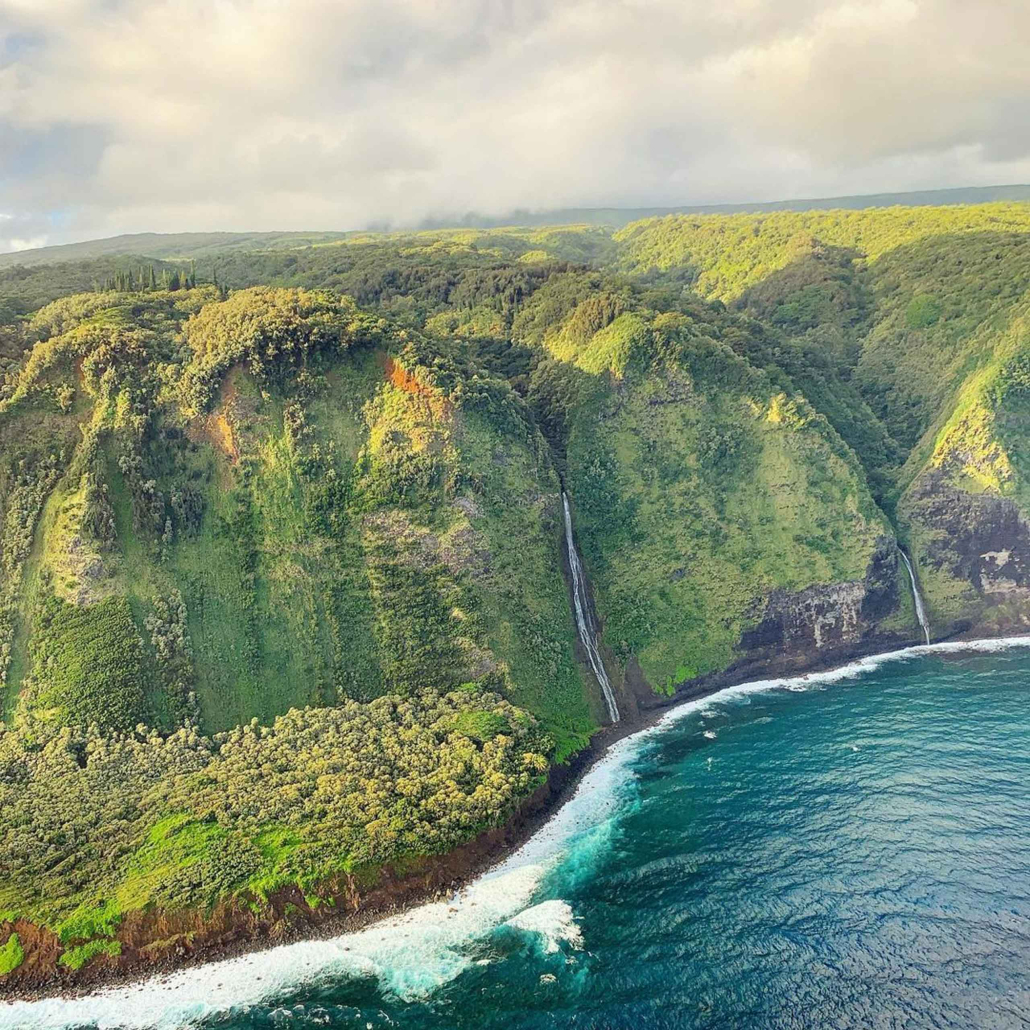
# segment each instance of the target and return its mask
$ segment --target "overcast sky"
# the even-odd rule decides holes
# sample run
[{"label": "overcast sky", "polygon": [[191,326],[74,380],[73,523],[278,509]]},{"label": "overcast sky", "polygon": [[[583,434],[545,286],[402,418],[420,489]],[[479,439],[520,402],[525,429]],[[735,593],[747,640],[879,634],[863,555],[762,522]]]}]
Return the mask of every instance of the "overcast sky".
[{"label": "overcast sky", "polygon": [[252,0],[0,0],[0,251],[134,231],[355,228],[374,222],[410,223],[426,217],[572,206],[678,205],[1030,181],[1030,0]]}]

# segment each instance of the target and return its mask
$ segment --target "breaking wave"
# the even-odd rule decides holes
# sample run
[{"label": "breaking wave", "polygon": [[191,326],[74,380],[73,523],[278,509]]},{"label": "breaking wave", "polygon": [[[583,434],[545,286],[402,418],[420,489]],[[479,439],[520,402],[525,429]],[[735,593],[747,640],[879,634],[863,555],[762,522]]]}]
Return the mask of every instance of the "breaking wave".
[{"label": "breaking wave", "polygon": [[749,695],[777,689],[805,690],[859,677],[886,664],[938,653],[970,651],[993,652],[1030,645],[1030,636],[994,640],[936,643],[864,658],[835,670],[745,683],[675,707],[653,725],[613,744],[585,775],[570,800],[516,852],[447,901],[426,904],[358,931],[330,939],[298,942],[79,997],[0,1004],[0,1030],[63,1030],[86,1027],[104,1030],[177,1030],[210,1018],[277,1002],[305,987],[349,977],[374,979],[382,992],[403,1001],[424,999],[478,962],[474,948],[500,929],[526,935],[548,953],[585,947],[573,908],[561,898],[548,896],[548,886],[559,862],[563,887],[588,875],[619,829],[619,819],[635,802],[638,783],[631,764],[651,738],[693,713],[715,714],[723,702],[747,703]]}]

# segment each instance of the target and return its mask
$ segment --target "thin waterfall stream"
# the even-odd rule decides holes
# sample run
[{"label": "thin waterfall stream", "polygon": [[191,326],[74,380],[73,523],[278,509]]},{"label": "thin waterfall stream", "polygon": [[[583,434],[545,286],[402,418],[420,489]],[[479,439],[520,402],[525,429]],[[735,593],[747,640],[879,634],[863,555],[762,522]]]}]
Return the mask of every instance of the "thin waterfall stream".
[{"label": "thin waterfall stream", "polygon": [[925,608],[914,573],[914,569],[908,556],[904,550],[899,550],[907,569],[910,580],[917,617],[926,639],[927,644],[931,643],[930,630]]},{"label": "thin waterfall stream", "polygon": [[567,496],[563,490],[562,495],[565,531],[570,566],[573,582],[573,597],[578,636],[587,654],[588,660],[601,688],[611,723],[617,723],[620,718],[613,690],[599,651],[597,630],[590,607],[586,591],[585,574],[574,542],[570,509]]}]

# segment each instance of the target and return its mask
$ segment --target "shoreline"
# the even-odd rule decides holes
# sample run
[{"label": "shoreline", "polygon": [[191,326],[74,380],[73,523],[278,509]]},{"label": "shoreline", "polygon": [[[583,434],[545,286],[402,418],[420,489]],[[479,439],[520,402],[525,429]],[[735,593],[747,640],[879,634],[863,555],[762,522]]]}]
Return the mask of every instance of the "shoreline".
[{"label": "shoreline", "polygon": [[857,648],[781,673],[773,671],[762,677],[723,671],[672,698],[662,699],[639,712],[638,717],[600,730],[586,748],[563,766],[551,766],[545,783],[504,823],[459,848],[428,863],[430,870],[413,878],[399,878],[387,887],[387,900],[352,912],[332,913],[275,941],[264,935],[215,943],[187,956],[169,958],[145,968],[100,968],[75,984],[53,984],[0,997],[0,1023],[5,1010],[20,1003],[70,1002],[148,984],[158,989],[179,974],[292,945],[323,942],[382,925],[385,930],[392,921],[428,904],[455,900],[474,885],[495,875],[577,796],[583,780],[623,740],[647,733],[688,714],[694,704],[724,693],[789,689],[790,682],[828,682],[855,677],[884,663],[927,654],[1001,650],[1030,645],[1030,633],[988,637],[955,636],[928,644],[907,644],[892,650]]}]

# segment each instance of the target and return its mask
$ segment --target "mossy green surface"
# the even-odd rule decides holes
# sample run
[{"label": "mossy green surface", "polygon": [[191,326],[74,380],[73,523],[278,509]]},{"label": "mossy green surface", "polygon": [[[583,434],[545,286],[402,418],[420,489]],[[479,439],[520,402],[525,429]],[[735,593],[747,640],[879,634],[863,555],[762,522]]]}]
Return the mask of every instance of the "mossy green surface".
[{"label": "mossy green surface", "polygon": [[5,976],[18,968],[24,960],[25,955],[17,933],[12,933],[3,945],[0,945],[0,977]]},{"label": "mossy green surface", "polygon": [[101,955],[116,957],[121,954],[122,946],[118,940],[97,939],[71,948],[63,952],[58,960],[59,964],[73,971],[79,970],[93,959]]},{"label": "mossy green surface", "polygon": [[585,352],[578,363],[592,370],[611,362],[615,367],[601,374],[568,440],[568,480],[581,547],[604,625],[604,640],[623,662],[635,656],[649,682],[661,690],[692,676],[724,668],[734,659],[742,633],[758,620],[764,599],[774,588],[794,593],[812,585],[862,580],[878,539],[891,529],[873,502],[858,465],[831,428],[802,401],[786,397],[714,339],[692,339],[677,356],[648,364],[644,343],[610,345],[617,321],[599,342],[600,354]]}]

